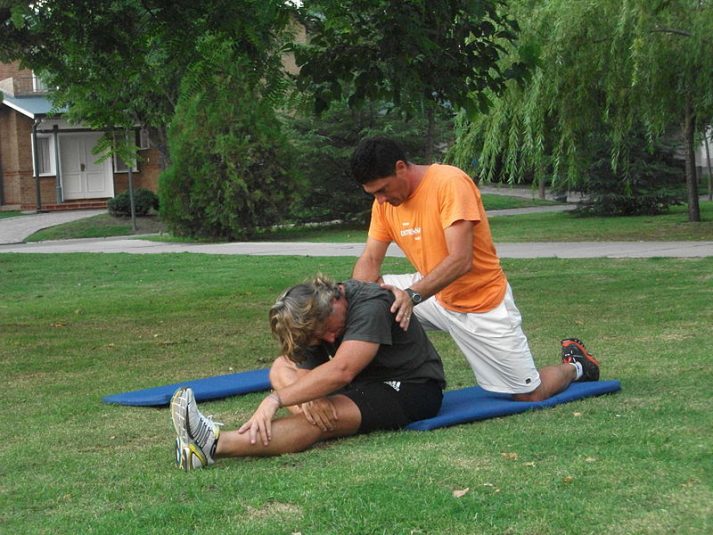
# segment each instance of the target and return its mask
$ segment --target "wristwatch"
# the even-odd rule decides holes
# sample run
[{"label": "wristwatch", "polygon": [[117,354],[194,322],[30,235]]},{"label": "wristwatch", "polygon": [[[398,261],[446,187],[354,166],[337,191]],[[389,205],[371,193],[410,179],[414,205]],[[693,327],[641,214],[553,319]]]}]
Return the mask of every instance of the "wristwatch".
[{"label": "wristwatch", "polygon": [[414,306],[417,305],[423,301],[421,294],[417,293],[417,292],[410,288],[408,288],[404,290],[409,296]]}]

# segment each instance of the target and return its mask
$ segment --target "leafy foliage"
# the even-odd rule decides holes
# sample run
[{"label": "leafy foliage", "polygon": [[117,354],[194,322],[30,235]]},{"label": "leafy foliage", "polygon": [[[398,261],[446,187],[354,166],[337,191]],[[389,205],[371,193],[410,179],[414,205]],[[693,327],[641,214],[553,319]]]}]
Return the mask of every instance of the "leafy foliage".
[{"label": "leafy foliage", "polygon": [[8,8],[0,10],[0,61],[18,60],[41,74],[47,85],[54,88],[52,97],[56,105],[69,107],[69,118],[98,129],[132,127],[137,124],[147,126],[166,160],[170,157],[166,149],[166,128],[173,116],[182,79],[192,64],[201,58],[195,47],[203,35],[222,34],[250,61],[249,69],[261,72],[279,50],[274,40],[287,23],[288,7],[279,0],[176,0],[169,2],[146,0],[98,1],[94,0],[59,0],[51,3],[13,0]]},{"label": "leafy foliage", "polygon": [[293,155],[283,134],[271,100],[279,88],[262,84],[256,72],[250,69],[251,61],[236,51],[230,41],[217,37],[207,37],[198,45],[205,59],[194,65],[183,80],[181,95],[169,134],[170,147],[173,158],[172,164],[162,175],[160,181],[161,217],[176,235],[230,239],[242,239],[253,235],[258,226],[270,225],[280,220],[287,209],[295,182],[292,171]]},{"label": "leafy foliage", "polygon": [[[349,161],[354,148],[363,137],[374,135],[386,135],[399,139],[405,147],[410,158],[414,161],[425,161],[428,156],[423,133],[427,126],[423,115],[417,115],[410,118],[384,103],[373,103],[350,109],[346,100],[334,104],[319,116],[307,115],[290,117],[287,123],[293,144],[300,155],[297,165],[305,181],[299,197],[294,203],[291,210],[291,217],[296,221],[305,222],[339,220],[358,223],[363,227],[367,223],[373,198],[365,194],[353,179],[349,170]],[[436,147],[441,148],[451,143],[452,123],[448,113],[436,115]]]},{"label": "leafy foliage", "polygon": [[[151,209],[158,210],[159,206],[159,200],[157,195],[152,191],[142,188],[138,188],[133,192],[134,202],[134,207],[135,215],[140,216],[144,216],[148,214]],[[109,213],[114,216],[131,216],[131,200],[128,190],[116,196],[108,201],[107,205]]]},{"label": "leafy foliage", "polygon": [[319,113],[332,103],[346,99],[351,107],[363,102],[387,101],[406,109],[417,109],[426,101],[450,108],[458,107],[485,110],[489,103],[483,91],[499,92],[507,79],[524,74],[524,65],[514,61],[507,69],[501,69],[498,62],[504,50],[503,45],[515,40],[518,25],[506,13],[500,0],[471,1],[467,0],[406,0],[398,2],[383,0],[305,0],[300,12],[310,35],[309,44],[295,47],[297,64],[302,66],[298,79],[298,88],[312,92],[316,109]]},{"label": "leafy foliage", "polygon": [[624,181],[612,166],[610,157],[611,147],[600,139],[592,139],[593,145],[598,149],[587,174],[587,180],[582,189],[587,193],[586,201],[581,203],[576,213],[586,215],[603,215],[608,216],[631,215],[655,215],[666,212],[671,205],[683,204],[683,163],[674,157],[675,148],[660,142],[655,144],[653,151],[646,150],[646,141],[642,134],[627,137],[628,176]]},{"label": "leafy foliage", "polygon": [[[457,162],[477,158],[484,178],[516,182],[532,176],[536,181],[551,180],[574,187],[583,183],[594,158],[599,158],[590,144],[592,131],[609,142],[611,166],[625,189],[632,183],[630,141],[643,127],[646,144],[650,147],[673,126],[685,130],[687,158],[690,162],[696,121],[712,116],[713,98],[710,89],[713,83],[713,3],[682,0],[649,2],[642,0],[627,1],[573,2],[565,0],[520,0],[512,3],[514,15],[521,23],[521,47],[538,52],[539,66],[525,88],[511,84],[502,96],[493,96],[494,105],[490,113],[462,126],[463,135],[450,157]],[[695,170],[689,163],[686,171],[689,207],[697,202]]]}]

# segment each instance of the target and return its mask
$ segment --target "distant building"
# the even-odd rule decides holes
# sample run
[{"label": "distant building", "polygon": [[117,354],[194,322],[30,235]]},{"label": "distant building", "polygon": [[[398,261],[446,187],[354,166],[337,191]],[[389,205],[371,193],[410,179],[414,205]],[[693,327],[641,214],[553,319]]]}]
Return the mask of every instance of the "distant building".
[{"label": "distant building", "polygon": [[[114,156],[99,162],[101,157],[92,153],[104,132],[92,129],[80,124],[70,124],[63,117],[65,110],[55,110],[48,96],[48,90],[31,71],[20,68],[18,63],[0,64],[0,90],[2,97],[0,104],[0,210],[55,210],[97,208],[105,207],[108,199],[128,189],[128,170],[126,164]],[[160,156],[158,150],[151,148],[147,132],[137,127],[133,132],[138,150],[138,164],[132,171],[133,186],[157,191],[160,168]]]}]

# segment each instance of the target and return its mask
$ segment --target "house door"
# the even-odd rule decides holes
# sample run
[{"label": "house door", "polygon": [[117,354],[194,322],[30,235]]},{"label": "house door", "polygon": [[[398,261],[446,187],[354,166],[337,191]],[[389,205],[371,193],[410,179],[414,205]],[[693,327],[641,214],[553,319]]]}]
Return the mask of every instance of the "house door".
[{"label": "house door", "polygon": [[63,196],[65,200],[104,198],[113,197],[114,190],[112,172],[111,159],[107,159],[101,163],[97,163],[98,156],[91,153],[102,134],[93,133],[61,134],[60,141],[61,177],[63,188]]}]

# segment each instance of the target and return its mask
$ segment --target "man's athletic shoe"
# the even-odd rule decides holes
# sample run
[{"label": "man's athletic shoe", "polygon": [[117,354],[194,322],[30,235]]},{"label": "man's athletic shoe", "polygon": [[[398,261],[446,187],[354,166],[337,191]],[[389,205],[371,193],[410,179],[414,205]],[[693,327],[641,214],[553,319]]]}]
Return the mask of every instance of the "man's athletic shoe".
[{"label": "man's athletic shoe", "polygon": [[581,364],[583,373],[581,378],[577,381],[598,381],[600,372],[599,371],[600,364],[587,350],[584,345],[579,339],[573,338],[568,338],[561,341],[562,363],[571,363],[578,362]]},{"label": "man's athletic shoe", "polygon": [[204,416],[198,409],[193,391],[189,388],[184,387],[177,390],[174,394],[171,401],[171,414],[174,427],[177,435],[176,444],[176,464],[182,469],[187,471],[206,466],[215,462],[215,451],[220,433],[219,424],[212,421],[210,417]]}]

